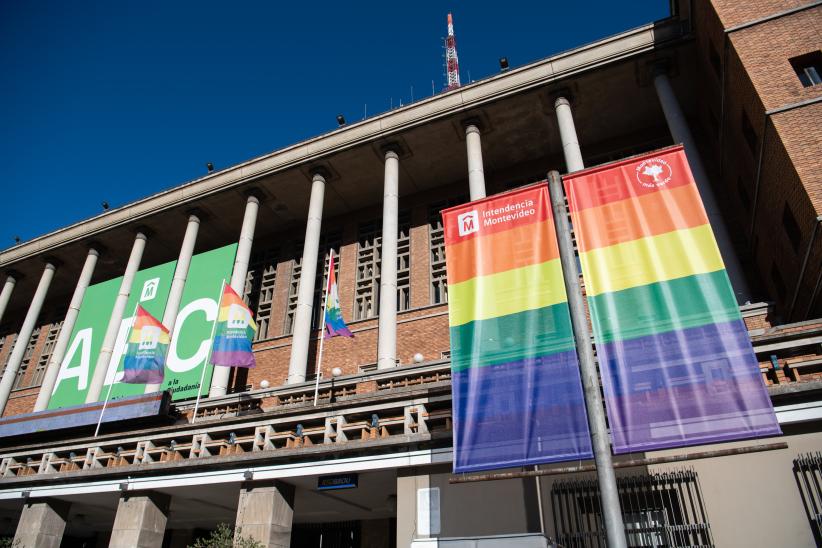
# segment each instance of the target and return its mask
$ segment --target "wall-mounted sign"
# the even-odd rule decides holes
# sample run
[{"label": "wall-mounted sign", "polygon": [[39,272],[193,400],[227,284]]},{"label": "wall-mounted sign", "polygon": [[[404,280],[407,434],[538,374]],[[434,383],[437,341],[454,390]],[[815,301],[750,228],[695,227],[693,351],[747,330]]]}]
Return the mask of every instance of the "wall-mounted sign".
[{"label": "wall-mounted sign", "polygon": [[343,474],[323,476],[318,477],[317,490],[330,490],[356,488],[358,485],[358,474],[354,473],[347,474]]}]

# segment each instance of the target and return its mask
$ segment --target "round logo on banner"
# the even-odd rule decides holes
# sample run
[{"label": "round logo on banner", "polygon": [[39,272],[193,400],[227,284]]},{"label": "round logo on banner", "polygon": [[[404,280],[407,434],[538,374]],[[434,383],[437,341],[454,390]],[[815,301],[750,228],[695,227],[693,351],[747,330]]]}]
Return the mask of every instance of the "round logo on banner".
[{"label": "round logo on banner", "polygon": [[663,158],[652,158],[642,161],[636,168],[636,178],[640,185],[647,188],[661,187],[670,181],[672,174],[672,170],[669,164]]}]

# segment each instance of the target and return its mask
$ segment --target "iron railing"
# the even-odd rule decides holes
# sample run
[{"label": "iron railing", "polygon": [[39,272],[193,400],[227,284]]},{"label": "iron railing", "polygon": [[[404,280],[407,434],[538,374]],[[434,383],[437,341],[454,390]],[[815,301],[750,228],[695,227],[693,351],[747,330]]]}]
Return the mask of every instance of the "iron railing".
[{"label": "iron railing", "polygon": [[822,453],[817,452],[800,455],[793,461],[793,470],[806,512],[817,546],[822,546]]},{"label": "iron railing", "polygon": [[[628,546],[635,548],[678,547],[714,547],[709,523],[696,473],[691,470],[668,473],[618,478],[617,484]],[[593,478],[553,483],[552,502],[557,545],[564,548],[607,547],[597,480]]]}]

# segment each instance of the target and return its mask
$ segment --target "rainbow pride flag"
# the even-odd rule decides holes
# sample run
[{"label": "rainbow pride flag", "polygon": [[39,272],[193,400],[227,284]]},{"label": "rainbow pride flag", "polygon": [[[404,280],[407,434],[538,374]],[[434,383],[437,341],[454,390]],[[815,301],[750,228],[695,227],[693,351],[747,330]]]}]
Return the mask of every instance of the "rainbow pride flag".
[{"label": "rainbow pride flag", "polygon": [[334,255],[332,249],[330,259],[328,283],[326,290],[326,298],[324,322],[325,328],[325,333],[324,337],[327,339],[337,336],[353,337],[353,333],[348,328],[342,316],[338,293],[338,287],[336,281]]},{"label": "rainbow pride flag", "polygon": [[675,146],[640,157],[574,173],[564,178],[580,258],[604,388],[614,450],[623,453],[781,434],[726,271],[682,147]]},{"label": "rainbow pride flag", "polygon": [[461,472],[590,458],[591,448],[582,389],[547,186],[542,184],[443,210],[448,288],[454,428],[454,472]]},{"label": "rainbow pride flag", "polygon": [[242,299],[229,285],[225,285],[220,303],[219,310],[211,354],[211,363],[215,365],[237,367],[252,368],[256,366],[255,358],[252,352],[252,342],[258,329],[251,311]]},{"label": "rainbow pride flag", "polygon": [[165,326],[142,307],[138,305],[136,311],[136,316],[130,333],[124,358],[124,374],[121,382],[131,384],[157,384],[162,383],[164,376],[164,367],[170,340],[169,331]]}]

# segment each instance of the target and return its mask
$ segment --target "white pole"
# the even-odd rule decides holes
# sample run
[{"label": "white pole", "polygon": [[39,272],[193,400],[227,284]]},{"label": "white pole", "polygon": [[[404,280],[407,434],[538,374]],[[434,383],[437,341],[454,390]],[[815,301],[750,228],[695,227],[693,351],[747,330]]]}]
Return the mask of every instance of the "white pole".
[{"label": "white pole", "polygon": [[200,381],[198,385],[198,391],[192,418],[192,423],[196,422],[196,415],[198,410],[201,397],[201,390],[204,379],[206,369],[211,357],[213,348],[214,341],[213,341],[217,324],[219,320],[219,312],[225,286],[225,280],[221,280],[221,284],[219,296],[217,302],[217,313],[214,320],[210,337],[211,342],[207,356],[202,368]]},{"label": "white pole", "polygon": [[[325,325],[326,311],[328,302],[329,290],[329,285],[331,277],[331,262],[329,262],[329,272],[325,290],[325,295],[322,313],[322,321],[320,335],[320,344],[316,369],[315,391],[314,398],[314,406],[316,406],[318,402],[318,396],[319,384],[321,373],[321,366],[325,333]],[[331,248],[329,257],[332,262],[333,260],[333,249]]]},{"label": "white pole", "polygon": [[[115,364],[115,375],[109,387],[98,421],[95,431],[94,437],[97,437],[101,424],[104,413],[114,385],[116,382],[116,369],[119,364]],[[125,341],[126,347],[126,353],[136,319],[137,309],[139,306],[139,301],[135,306],[133,316],[132,314],[133,319]]]}]

